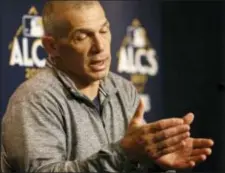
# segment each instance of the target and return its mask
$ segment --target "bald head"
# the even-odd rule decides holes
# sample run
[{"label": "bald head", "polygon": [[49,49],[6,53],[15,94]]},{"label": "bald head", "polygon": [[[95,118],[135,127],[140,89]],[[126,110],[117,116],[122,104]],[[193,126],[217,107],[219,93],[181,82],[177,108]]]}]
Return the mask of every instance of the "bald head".
[{"label": "bald head", "polygon": [[93,1],[81,0],[77,1],[71,0],[72,1],[64,0],[57,1],[55,0],[50,0],[45,3],[42,15],[45,35],[50,35],[56,38],[66,37],[67,36],[71,26],[69,24],[66,20],[64,14],[69,12],[72,10],[79,11],[84,10],[88,10],[88,8],[91,8],[96,5],[100,5],[99,1]]}]

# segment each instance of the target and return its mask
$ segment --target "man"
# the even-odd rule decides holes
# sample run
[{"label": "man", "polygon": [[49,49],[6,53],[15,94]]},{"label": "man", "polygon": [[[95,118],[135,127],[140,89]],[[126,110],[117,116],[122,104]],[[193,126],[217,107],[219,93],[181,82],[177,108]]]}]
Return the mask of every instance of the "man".
[{"label": "man", "polygon": [[211,152],[212,140],[190,138],[190,125],[193,120],[193,115],[189,114],[182,118],[170,118],[151,123],[146,123],[143,118],[143,105],[133,85],[126,80],[109,71],[111,59],[110,47],[111,41],[111,36],[109,23],[99,2],[95,1],[50,1],[45,4],[43,12],[43,19],[45,34],[43,38],[43,44],[49,56],[47,67],[41,72],[31,79],[22,84],[11,97],[2,124],[2,139],[1,168],[3,172],[23,171],[28,172],[125,172],[150,170],[154,171],[157,167],[163,170],[191,168],[205,159]]}]

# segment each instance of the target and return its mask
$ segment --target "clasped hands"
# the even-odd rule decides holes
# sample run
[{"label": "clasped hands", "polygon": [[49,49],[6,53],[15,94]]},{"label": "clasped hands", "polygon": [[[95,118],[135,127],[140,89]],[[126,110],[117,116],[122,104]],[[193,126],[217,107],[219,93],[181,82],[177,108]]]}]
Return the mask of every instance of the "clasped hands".
[{"label": "clasped hands", "polygon": [[165,119],[150,123],[146,123],[143,118],[144,112],[144,108],[143,103],[141,100],[134,116],[132,118],[126,133],[124,137],[120,142],[121,146],[127,154],[129,159],[140,162],[145,163],[149,161],[153,161],[162,168],[167,169],[177,169],[175,170],[192,168],[198,164],[206,160],[207,156],[211,155],[211,148],[213,145],[213,140],[204,138],[194,138],[190,137],[190,125],[193,121],[194,117],[193,113],[189,113],[182,118],[173,118]]}]

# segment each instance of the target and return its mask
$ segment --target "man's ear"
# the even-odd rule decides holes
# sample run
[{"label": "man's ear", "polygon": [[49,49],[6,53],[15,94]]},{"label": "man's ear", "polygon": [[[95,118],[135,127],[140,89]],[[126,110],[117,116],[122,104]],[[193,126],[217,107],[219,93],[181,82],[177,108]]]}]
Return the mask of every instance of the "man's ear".
[{"label": "man's ear", "polygon": [[59,56],[58,55],[58,50],[57,52],[56,42],[54,38],[50,36],[43,36],[42,39],[42,44],[48,55],[52,56],[53,57]]}]

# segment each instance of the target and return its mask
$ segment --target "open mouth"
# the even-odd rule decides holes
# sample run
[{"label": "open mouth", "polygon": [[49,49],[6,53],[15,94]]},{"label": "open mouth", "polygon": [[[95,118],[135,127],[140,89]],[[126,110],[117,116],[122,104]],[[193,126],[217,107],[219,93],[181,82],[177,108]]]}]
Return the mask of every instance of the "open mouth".
[{"label": "open mouth", "polygon": [[94,71],[101,71],[106,69],[106,64],[107,60],[105,58],[104,60],[94,61],[93,60],[90,64],[91,69]]}]

